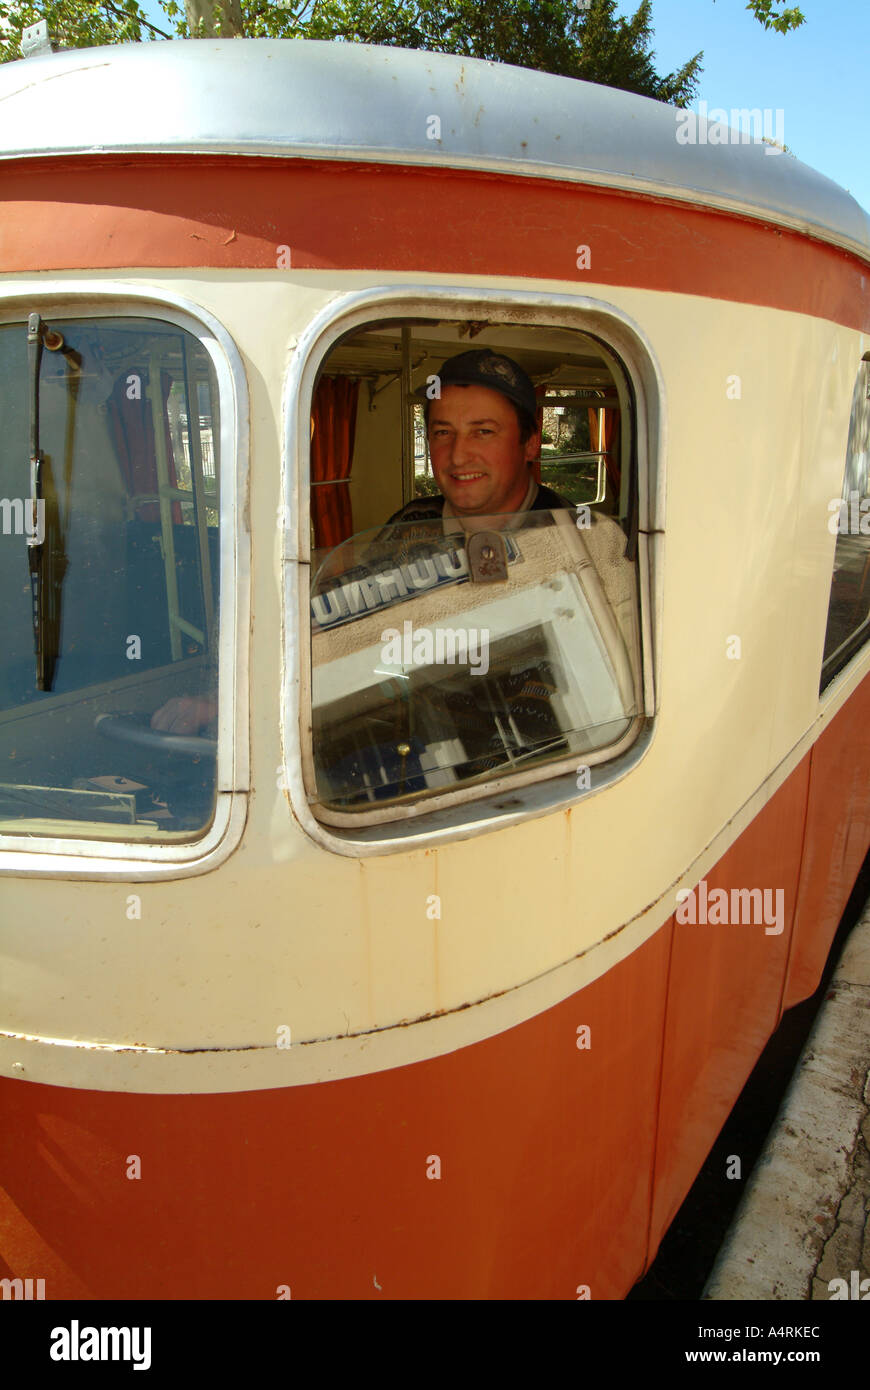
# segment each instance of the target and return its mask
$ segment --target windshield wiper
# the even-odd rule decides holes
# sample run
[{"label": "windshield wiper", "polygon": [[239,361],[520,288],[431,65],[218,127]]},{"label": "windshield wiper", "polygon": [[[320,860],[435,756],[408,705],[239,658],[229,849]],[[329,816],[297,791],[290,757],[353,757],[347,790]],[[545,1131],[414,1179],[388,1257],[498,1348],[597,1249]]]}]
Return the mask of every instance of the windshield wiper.
[{"label": "windshield wiper", "polygon": [[27,546],[32,598],[32,617],[36,663],[36,689],[45,690],[45,655],[43,635],[44,539],[40,522],[44,517],[44,501],[42,493],[42,453],[39,446],[39,385],[43,343],[40,314],[34,313],[29,316],[27,334],[30,419],[30,492],[31,522],[27,539]]},{"label": "windshield wiper", "polygon": [[31,588],[33,633],[36,664],[35,686],[38,691],[51,691],[59,652],[61,591],[67,563],[63,536],[58,527],[52,526],[52,537],[48,536],[49,520],[44,491],[45,460],[40,445],[39,387],[43,345],[51,351],[60,351],[77,368],[80,364],[79,355],[66,347],[63,336],[43,322],[38,312],[28,316],[27,336],[30,420],[30,523],[27,544]]}]

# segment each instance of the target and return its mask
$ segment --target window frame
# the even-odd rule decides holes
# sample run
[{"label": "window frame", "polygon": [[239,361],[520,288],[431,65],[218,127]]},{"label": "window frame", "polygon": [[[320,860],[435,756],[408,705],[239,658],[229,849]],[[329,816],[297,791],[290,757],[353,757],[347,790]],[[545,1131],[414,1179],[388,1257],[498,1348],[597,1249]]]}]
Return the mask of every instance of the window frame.
[{"label": "window frame", "polygon": [[244,827],[249,786],[248,705],[248,654],[250,623],[250,539],[247,512],[243,504],[248,488],[249,422],[247,382],[241,355],[229,333],[214,315],[187,298],[158,287],[103,280],[70,281],[35,278],[29,283],[16,278],[13,288],[0,283],[0,325],[19,324],[26,330],[26,312],[37,311],[49,322],[61,318],[114,319],[151,317],[191,334],[210,357],[216,377],[220,428],[221,485],[219,503],[219,585],[220,607],[217,669],[219,705],[214,816],[203,832],[183,842],[163,843],[64,835],[37,836],[0,832],[0,874],[77,879],[153,880],[190,876],[210,871],[237,847]]},{"label": "window frame", "polygon": [[[823,634],[818,696],[820,701],[824,701],[844,684],[849,674],[856,669],[856,664],[870,653],[870,610],[864,619],[831,654],[827,661],[835,661],[832,671],[826,676],[824,650],[827,640],[836,572],[837,554],[840,536],[839,528],[835,534],[825,626]],[[853,437],[857,428],[853,404],[859,396],[859,385],[863,376],[866,383],[866,399],[870,399],[870,350],[864,352],[859,362],[858,373],[851,392],[841,494],[846,485],[853,453]],[[866,548],[865,570],[870,563],[870,539]],[[846,654],[844,658],[835,660],[845,648]],[[856,638],[863,632],[863,638],[856,643]]]},{"label": "window frame", "polygon": [[[284,586],[284,685],[282,703],[283,774],[294,814],[311,838],[329,851],[351,856],[395,852],[469,836],[571,806],[623,778],[644,756],[656,729],[659,651],[653,636],[660,628],[664,485],[661,439],[664,404],[663,376],[652,348],[639,326],[615,305],[586,296],[450,286],[389,285],[351,291],[331,301],[301,333],[284,387],[285,461],[282,476]],[[596,765],[589,790],[577,789],[578,754],[567,773],[563,761],[524,771],[501,774],[486,783],[461,785],[389,812],[390,819],[371,813],[352,814],[340,823],[315,816],[312,806],[313,745],[311,712],[310,535],[310,415],[317,376],[333,346],[348,332],[376,326],[379,319],[479,319],[483,307],[488,322],[579,330],[596,338],[618,361],[628,382],[634,421],[634,461],[638,492],[638,571],[642,704],[641,728],[626,751]]]}]

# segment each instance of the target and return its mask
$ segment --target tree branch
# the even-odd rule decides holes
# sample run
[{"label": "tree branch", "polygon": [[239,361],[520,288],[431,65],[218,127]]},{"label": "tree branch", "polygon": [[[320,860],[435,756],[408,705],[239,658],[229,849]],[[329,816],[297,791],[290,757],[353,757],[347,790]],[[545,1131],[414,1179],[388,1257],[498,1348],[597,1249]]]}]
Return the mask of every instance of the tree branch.
[{"label": "tree branch", "polygon": [[171,39],[172,35],[168,34],[161,30],[156,26],[152,24],[141,15],[132,15],[128,12],[117,9],[109,0],[100,0],[101,6],[116,15],[120,18],[126,20],[134,19],[140,24],[162,37],[166,39]]}]

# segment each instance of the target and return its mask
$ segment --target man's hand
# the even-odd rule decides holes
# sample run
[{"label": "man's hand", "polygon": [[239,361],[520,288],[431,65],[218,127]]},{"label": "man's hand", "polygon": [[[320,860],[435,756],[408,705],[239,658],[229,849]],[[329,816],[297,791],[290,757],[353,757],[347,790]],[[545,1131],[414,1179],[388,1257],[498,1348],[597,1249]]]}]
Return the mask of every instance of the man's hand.
[{"label": "man's hand", "polygon": [[202,727],[210,722],[217,715],[217,701],[209,698],[189,697],[177,697],[170,700],[154,713],[151,719],[151,728],[157,730],[180,735],[196,734]]}]

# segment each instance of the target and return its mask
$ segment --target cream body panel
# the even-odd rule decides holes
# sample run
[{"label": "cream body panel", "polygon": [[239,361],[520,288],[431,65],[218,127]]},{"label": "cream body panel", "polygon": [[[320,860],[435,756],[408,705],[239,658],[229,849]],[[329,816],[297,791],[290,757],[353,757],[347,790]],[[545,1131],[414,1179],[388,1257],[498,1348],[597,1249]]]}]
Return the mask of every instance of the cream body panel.
[{"label": "cream body panel", "polygon": [[[167,289],[201,305],[222,322],[240,351],[248,376],[251,417],[250,519],[253,539],[250,739],[252,790],[242,844],[226,862],[198,877],[146,883],[0,877],[2,980],[0,1071],[58,1084],[149,1091],[212,1091],[299,1084],[404,1064],[491,1036],[551,1006],[619,962],[670,917],[677,887],[694,885],[752,819],[870,667],[866,654],[818,701],[820,640],[807,615],[825,610],[835,540],[826,529],[828,499],[840,493],[851,391],[865,340],[850,329],[780,311],[608,286],[584,286],[583,299],[614,305],[640,328],[654,348],[667,393],[658,486],[667,474],[667,541],[652,539],[661,583],[657,730],[643,760],[621,780],[563,810],[433,846],[355,857],[333,853],[303,831],[282,789],[281,694],[282,551],[296,567],[298,535],[279,526],[282,389],[295,345],[316,312],[345,293],[383,283],[375,274],[231,272],[202,275],[125,273],[125,282]],[[575,288],[556,283],[467,278],[462,287],[566,295]],[[801,400],[823,380],[826,395],[822,425]],[[613,846],[629,846],[631,873],[613,872]],[[774,399],[769,362],[776,361],[788,388]],[[736,372],[742,378],[742,400],[727,399],[726,378]],[[142,920],[126,920],[129,892],[142,896]],[[744,642],[740,661],[728,661],[725,643],[734,634]],[[766,545],[746,543],[761,526],[774,528]],[[441,897],[441,920],[426,916],[430,894]],[[291,1049],[275,1047],[281,1026],[291,1028]],[[21,277],[5,277],[0,295],[21,287]],[[775,489],[763,461],[778,469]]]}]

